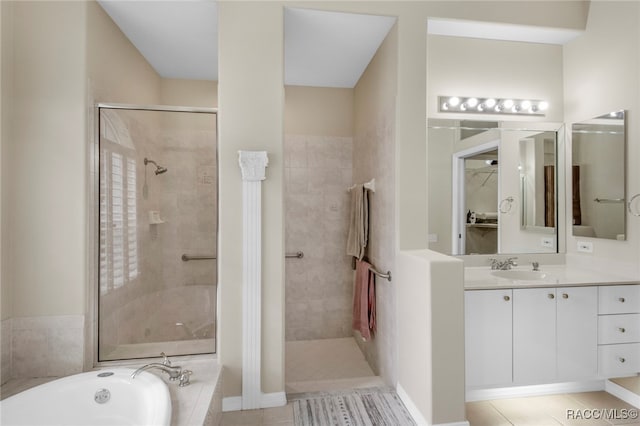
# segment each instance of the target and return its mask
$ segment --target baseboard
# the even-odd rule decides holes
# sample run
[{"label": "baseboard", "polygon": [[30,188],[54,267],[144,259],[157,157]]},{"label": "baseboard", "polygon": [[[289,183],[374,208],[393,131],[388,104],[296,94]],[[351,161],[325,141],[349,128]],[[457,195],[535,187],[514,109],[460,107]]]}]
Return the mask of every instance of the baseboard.
[{"label": "baseboard", "polygon": [[412,400],[400,384],[397,384],[396,391],[401,400],[414,420],[418,426],[429,426],[429,424],[424,417]]},{"label": "baseboard", "polygon": [[470,426],[470,424],[468,421],[465,421],[461,422],[446,423],[438,424],[433,425],[435,426]]},{"label": "baseboard", "polygon": [[605,380],[590,380],[592,381],[558,383],[538,385],[522,386],[517,386],[500,388],[473,390],[466,390],[466,401],[469,402],[496,399],[516,397],[523,397],[567,393],[588,392],[605,390]]},{"label": "baseboard", "polygon": [[640,408],[640,395],[636,394],[625,388],[609,380],[605,380],[605,391],[610,394],[616,397],[637,408]]},{"label": "baseboard", "polygon": [[269,408],[283,406],[287,404],[287,401],[285,392],[275,392],[273,393],[263,393],[261,400],[261,408]]},{"label": "baseboard", "polygon": [[[261,404],[260,408],[269,408],[283,406],[287,404],[286,396],[285,392],[277,392],[273,393],[263,393],[261,399]],[[229,397],[223,398],[222,403],[222,412],[233,411],[237,411],[242,410],[242,396],[236,396],[234,397]]]},{"label": "baseboard", "polygon": [[242,397],[240,396],[236,396],[234,397],[227,397],[223,398],[222,403],[222,410],[223,412],[232,411],[238,411],[242,409]]}]

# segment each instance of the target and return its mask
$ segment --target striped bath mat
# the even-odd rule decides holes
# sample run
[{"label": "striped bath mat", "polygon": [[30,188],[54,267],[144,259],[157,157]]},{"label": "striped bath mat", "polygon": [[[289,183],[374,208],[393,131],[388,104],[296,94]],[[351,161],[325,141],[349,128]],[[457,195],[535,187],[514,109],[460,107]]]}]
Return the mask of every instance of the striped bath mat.
[{"label": "striped bath mat", "polygon": [[408,426],[415,425],[415,423],[393,388],[368,388],[344,391],[308,393],[290,395],[289,400],[293,402],[294,414],[294,425],[299,426]]}]

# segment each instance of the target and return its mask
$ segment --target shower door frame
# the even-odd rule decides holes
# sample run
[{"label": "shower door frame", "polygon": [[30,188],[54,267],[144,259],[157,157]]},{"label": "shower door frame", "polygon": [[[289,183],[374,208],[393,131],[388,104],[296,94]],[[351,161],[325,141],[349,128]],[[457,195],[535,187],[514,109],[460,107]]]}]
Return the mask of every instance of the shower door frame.
[{"label": "shower door frame", "polygon": [[[93,113],[88,115],[89,146],[87,164],[88,181],[87,198],[88,209],[87,222],[87,239],[89,247],[87,251],[87,269],[86,273],[88,285],[86,298],[88,311],[86,317],[90,320],[90,325],[85,321],[86,344],[84,350],[85,366],[92,365],[93,367],[129,363],[133,361],[144,361],[152,358],[137,358],[118,360],[100,361],[98,348],[99,340],[99,260],[100,254],[99,239],[99,219],[100,209],[99,205],[100,149],[100,109],[115,109],[145,111],[195,113],[206,114],[212,114],[216,116],[216,141],[218,136],[218,108],[176,106],[166,105],[150,105],[96,102],[93,106]],[[205,356],[217,356],[218,348],[218,334],[216,329],[214,354],[205,354]],[[219,169],[218,143],[216,142],[215,149],[216,153],[216,174]],[[219,310],[219,299],[216,294],[216,317]],[[219,220],[216,220],[216,237],[219,231]],[[216,179],[216,190],[219,195],[219,179]],[[219,199],[216,206],[219,216]],[[186,354],[180,356],[199,356]],[[216,328],[218,323],[216,318]]]}]

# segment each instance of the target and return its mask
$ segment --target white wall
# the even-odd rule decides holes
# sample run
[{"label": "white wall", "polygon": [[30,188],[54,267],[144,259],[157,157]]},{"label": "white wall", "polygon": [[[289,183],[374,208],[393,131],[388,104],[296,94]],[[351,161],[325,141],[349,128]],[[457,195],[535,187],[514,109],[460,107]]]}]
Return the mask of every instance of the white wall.
[{"label": "white wall", "polygon": [[[564,71],[565,121],[570,129],[571,123],[583,121],[614,110],[628,109],[627,194],[628,198],[640,192],[640,169],[638,161],[640,157],[640,78],[640,72],[640,2],[592,1],[585,33],[564,46]],[[627,241],[617,241],[567,236],[567,253],[575,254],[578,241],[587,240],[593,242],[594,248],[593,254],[583,255],[591,260],[600,259],[610,262],[615,260],[630,265],[636,273],[640,273],[640,221],[627,213]],[[571,206],[570,177],[567,181],[567,206]],[[566,216],[566,226],[571,227],[571,213]],[[570,154],[567,159],[567,167],[571,166]],[[571,154],[571,143],[566,151]]]}]

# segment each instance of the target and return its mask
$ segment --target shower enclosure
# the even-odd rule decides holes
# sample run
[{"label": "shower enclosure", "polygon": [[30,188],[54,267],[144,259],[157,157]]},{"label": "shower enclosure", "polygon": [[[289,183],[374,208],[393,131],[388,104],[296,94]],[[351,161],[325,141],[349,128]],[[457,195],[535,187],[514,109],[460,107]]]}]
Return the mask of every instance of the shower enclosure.
[{"label": "shower enclosure", "polygon": [[96,246],[97,286],[96,290],[98,361],[106,361],[157,356],[161,352],[171,355],[215,353],[217,266],[217,159],[215,110],[171,107],[148,107],[102,104],[97,107],[97,146],[95,146],[97,183]]}]

